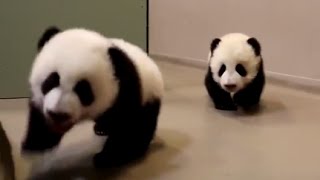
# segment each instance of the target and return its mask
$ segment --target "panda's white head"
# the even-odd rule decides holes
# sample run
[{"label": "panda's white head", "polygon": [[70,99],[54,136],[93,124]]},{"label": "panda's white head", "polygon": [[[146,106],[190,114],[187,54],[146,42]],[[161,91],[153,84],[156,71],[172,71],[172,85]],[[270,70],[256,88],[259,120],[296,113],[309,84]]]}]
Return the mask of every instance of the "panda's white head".
[{"label": "panda's white head", "polygon": [[231,93],[237,92],[245,87],[255,78],[259,71],[260,66],[262,61],[261,54],[261,48],[259,42],[255,38],[239,33],[232,33],[224,35],[220,38],[217,38],[212,41],[209,56],[209,66],[210,66],[214,81],[218,83],[223,89]]},{"label": "panda's white head", "polygon": [[76,123],[86,118],[92,118],[107,109],[113,102],[116,96],[117,90],[117,81],[114,79],[112,66],[108,60],[107,50],[110,45],[108,39],[95,32],[83,29],[71,29],[63,31],[55,27],[50,27],[43,34],[38,43],[38,53],[33,64],[29,80],[31,87],[32,94],[31,101],[37,108],[41,110],[49,125],[58,132],[64,133]]}]

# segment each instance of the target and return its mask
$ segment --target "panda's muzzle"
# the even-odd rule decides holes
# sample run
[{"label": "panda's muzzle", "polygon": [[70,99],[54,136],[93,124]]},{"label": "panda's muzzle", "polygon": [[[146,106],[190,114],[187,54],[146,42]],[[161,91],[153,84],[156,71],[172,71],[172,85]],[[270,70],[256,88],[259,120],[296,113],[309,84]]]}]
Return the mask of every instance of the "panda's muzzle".
[{"label": "panda's muzzle", "polygon": [[224,87],[229,91],[234,91],[237,87],[237,85],[235,84],[225,84]]},{"label": "panda's muzzle", "polygon": [[71,115],[67,113],[63,112],[48,111],[48,113],[47,111],[48,115],[53,122],[56,123],[61,124],[66,122],[71,119]]}]

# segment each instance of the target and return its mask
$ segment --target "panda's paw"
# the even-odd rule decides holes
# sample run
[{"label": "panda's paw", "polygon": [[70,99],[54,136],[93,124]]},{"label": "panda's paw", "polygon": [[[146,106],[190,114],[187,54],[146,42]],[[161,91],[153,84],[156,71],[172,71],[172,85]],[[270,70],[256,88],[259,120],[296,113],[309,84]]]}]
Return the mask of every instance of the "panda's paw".
[{"label": "panda's paw", "polygon": [[238,109],[236,105],[232,104],[228,104],[230,105],[215,105],[215,108],[219,110],[230,111],[236,111]]},{"label": "panda's paw", "polygon": [[96,135],[101,136],[107,136],[107,131],[103,128],[101,126],[101,124],[100,126],[97,122],[94,126],[94,131]]}]

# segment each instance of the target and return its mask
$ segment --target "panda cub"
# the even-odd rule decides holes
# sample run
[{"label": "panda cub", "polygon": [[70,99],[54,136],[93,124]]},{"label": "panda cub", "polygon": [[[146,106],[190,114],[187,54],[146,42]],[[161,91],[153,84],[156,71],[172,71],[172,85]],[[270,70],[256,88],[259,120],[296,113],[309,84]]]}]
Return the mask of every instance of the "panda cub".
[{"label": "panda cub", "polygon": [[155,133],[164,90],[164,85],[161,73],[154,61],[140,48],[121,39],[108,38],[92,30],[77,28],[63,30],[53,26],[45,30],[38,42],[38,52],[33,63],[29,79],[31,90],[31,96],[29,102],[29,111],[27,131],[22,144],[22,153],[41,152],[56,147],[60,142],[64,134],[79,122],[88,119],[95,121],[94,132],[100,136],[108,136],[102,150],[94,156],[93,162],[96,167],[118,166],[141,157],[146,153]]},{"label": "panda cub", "polygon": [[238,109],[238,106],[244,108],[244,109],[254,107],[258,105],[265,85],[265,77],[261,52],[261,48],[260,44],[256,38],[247,36],[247,35],[239,33],[231,33],[223,36],[223,37],[214,39],[211,44],[208,60],[208,69],[205,78],[205,87],[214,104],[216,109],[234,111]]}]

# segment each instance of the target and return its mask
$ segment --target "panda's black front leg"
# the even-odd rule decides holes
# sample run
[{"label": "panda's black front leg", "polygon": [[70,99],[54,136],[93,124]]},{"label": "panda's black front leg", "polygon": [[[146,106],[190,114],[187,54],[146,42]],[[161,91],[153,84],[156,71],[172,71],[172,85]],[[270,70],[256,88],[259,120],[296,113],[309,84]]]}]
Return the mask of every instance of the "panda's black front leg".
[{"label": "panda's black front leg", "polygon": [[108,127],[107,123],[101,120],[99,120],[95,122],[94,127],[94,131],[96,135],[101,136],[107,136],[108,134],[108,132],[107,127]]},{"label": "panda's black front leg", "polygon": [[106,130],[104,129],[104,125],[100,123],[98,123],[96,122],[94,126],[94,131],[96,135],[101,136],[107,136],[108,134]]},{"label": "panda's black front leg", "polygon": [[237,110],[237,108],[233,101],[233,100],[230,94],[221,88],[212,78],[211,74],[210,69],[209,69],[205,77],[205,85],[206,89],[214,104],[216,109],[222,110],[226,110],[233,111]]},{"label": "panda's black front leg", "polygon": [[[143,155],[146,151],[151,140],[150,134],[146,134],[143,136],[139,135],[138,130],[134,131],[126,128],[118,131],[123,133],[121,134],[117,133],[115,134],[109,135],[101,152],[96,154],[93,159],[95,167],[100,168],[104,168],[117,167],[125,164],[137,159]],[[133,125],[131,128],[135,128]]]},{"label": "panda's black front leg", "polygon": [[134,147],[133,144],[133,139],[129,138],[113,136],[109,136],[101,152],[97,153],[94,157],[93,162],[95,167],[100,168],[106,168],[117,167],[123,165],[131,159],[133,159],[134,155],[132,151]]},{"label": "panda's black front leg", "polygon": [[116,114],[117,114],[115,109],[117,107],[110,109],[109,110],[105,112],[101,115],[95,120],[94,129],[95,134],[99,136],[107,136],[109,131],[108,128],[115,126],[111,123],[114,123],[114,119],[118,118],[117,117]]},{"label": "panda's black front leg", "polygon": [[60,142],[63,136],[63,134],[56,133],[51,130],[47,124],[46,121],[45,117],[40,109],[39,109],[31,102],[29,102],[29,110],[28,123],[26,135],[22,143],[22,152],[41,152],[54,147],[58,145]]},{"label": "panda's black front leg", "polygon": [[138,159],[142,157],[146,153],[155,133],[157,125],[157,121],[161,105],[161,103],[159,100],[155,100],[151,103],[147,103],[141,110],[133,110],[130,112],[122,112],[118,117],[114,116],[113,117],[112,121],[110,121],[108,133],[108,137],[104,146],[101,152],[95,155],[94,160],[94,165],[97,167],[109,167],[120,166]]},{"label": "panda's black front leg", "polygon": [[264,74],[262,65],[261,64],[260,70],[257,75],[255,79],[243,89],[238,92],[234,95],[234,100],[236,104],[244,108],[250,108],[258,105],[259,104],[265,83],[265,76]]}]

